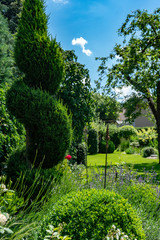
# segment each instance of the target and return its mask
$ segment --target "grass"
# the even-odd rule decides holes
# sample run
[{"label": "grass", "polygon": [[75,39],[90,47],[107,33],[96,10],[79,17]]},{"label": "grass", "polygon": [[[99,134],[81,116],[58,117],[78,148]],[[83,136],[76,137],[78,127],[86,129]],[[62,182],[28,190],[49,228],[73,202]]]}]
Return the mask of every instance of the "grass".
[{"label": "grass", "polygon": [[[126,198],[136,211],[142,222],[146,235],[146,240],[160,240],[160,234],[159,230],[160,222],[160,194],[157,193],[157,188],[151,188],[151,185],[140,183],[138,181],[134,181],[134,176],[127,166],[132,166],[132,170],[138,170],[139,174],[147,174],[144,170],[153,171],[153,166],[158,175],[160,178],[160,166],[158,163],[158,159],[149,159],[143,158],[139,155],[130,155],[116,152],[112,154],[108,154],[107,189],[116,192]],[[105,154],[97,154],[95,155],[88,155],[88,164],[90,172],[92,177],[89,180],[89,185],[86,181],[86,175],[82,179],[82,171],[84,174],[84,165],[79,165],[71,166],[65,172],[60,182],[56,182],[52,187],[50,197],[45,200],[41,206],[37,210],[37,203],[33,203],[33,207],[25,210],[19,211],[11,218],[7,225],[14,233],[10,235],[10,234],[0,235],[0,239],[21,240],[37,240],[44,239],[40,234],[45,234],[48,227],[46,222],[46,228],[41,229],[41,225],[44,220],[50,219],[54,204],[60,199],[68,193],[74,191],[76,192],[84,188],[88,188],[103,189],[104,175],[98,174],[98,171],[104,170],[105,158]],[[114,170],[117,164],[122,164],[123,171],[119,168],[119,174],[117,179],[115,179]],[[123,165],[123,162],[127,163]]]},{"label": "grass", "polygon": [[[126,154],[118,152],[114,152],[116,153],[109,154],[107,155],[107,159],[108,167],[116,165],[125,163],[134,170],[139,172],[139,174],[142,174],[147,171],[152,171],[154,170],[157,174],[157,181],[159,181],[160,183],[160,167],[159,160],[157,159],[152,159],[144,158],[140,155],[130,154]],[[94,155],[88,155],[87,158],[87,164],[89,168],[98,167],[104,169],[105,163],[106,154],[96,154]]]}]

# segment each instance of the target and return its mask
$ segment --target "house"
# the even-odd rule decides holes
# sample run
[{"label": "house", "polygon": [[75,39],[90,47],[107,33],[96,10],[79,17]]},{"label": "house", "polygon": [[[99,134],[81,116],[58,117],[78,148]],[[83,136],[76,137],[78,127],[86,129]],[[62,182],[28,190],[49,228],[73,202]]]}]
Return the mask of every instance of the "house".
[{"label": "house", "polygon": [[132,124],[128,124],[126,121],[125,113],[125,109],[123,109],[123,110],[119,115],[119,117],[117,121],[116,121],[118,125],[122,126],[125,125],[133,125],[135,127],[151,127],[155,126],[155,121],[153,120],[149,120],[149,118],[145,115],[147,115],[147,111],[146,110],[142,110],[142,115],[136,118],[134,122]]}]

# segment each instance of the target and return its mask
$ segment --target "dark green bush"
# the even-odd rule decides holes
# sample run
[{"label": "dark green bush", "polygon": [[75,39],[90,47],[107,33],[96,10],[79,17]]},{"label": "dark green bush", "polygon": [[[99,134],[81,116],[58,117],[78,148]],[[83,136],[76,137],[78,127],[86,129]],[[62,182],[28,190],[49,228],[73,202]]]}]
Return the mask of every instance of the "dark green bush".
[{"label": "dark green bush", "polygon": [[[106,153],[106,140],[105,142],[103,139],[99,145],[99,153]],[[108,146],[108,151],[107,152],[109,153],[113,153],[115,149],[115,147],[114,143],[110,140],[109,139]]]},{"label": "dark green bush", "polygon": [[134,154],[135,152],[134,148],[132,147],[130,147],[125,150],[126,154]]},{"label": "dark green bush", "polygon": [[118,147],[120,143],[120,139],[119,128],[115,125],[111,124],[110,126],[109,124],[109,135],[110,139],[114,144],[116,149]]},{"label": "dark green bush", "polygon": [[88,135],[88,150],[90,154],[94,154],[98,153],[99,149],[98,134],[96,130],[94,129],[90,129]]},{"label": "dark green bush", "polygon": [[87,148],[85,143],[80,143],[82,144],[78,144],[77,151],[77,164],[82,164],[86,165],[86,160],[87,152]]},{"label": "dark green bush", "polygon": [[51,213],[51,218],[45,221],[42,227],[41,232],[45,231],[45,229],[48,224],[52,224],[54,226],[58,226],[59,223],[66,223],[63,230],[62,229],[62,234],[68,235],[74,240],[94,239],[98,240],[102,240],[106,236],[108,232],[111,228],[113,224],[118,228],[123,231],[132,239],[145,240],[145,235],[142,226],[141,222],[136,213],[131,206],[124,198],[117,194],[113,192],[102,190],[91,189],[89,190],[84,190],[80,192],[74,192],[67,195],[60,200],[55,204]]},{"label": "dark green bush", "polygon": [[18,32],[16,36],[15,53],[16,64],[25,76],[22,81],[15,82],[7,94],[7,105],[8,109],[24,126],[26,130],[26,157],[29,162],[33,163],[36,154],[36,162],[34,166],[37,167],[43,161],[42,168],[51,168],[64,159],[66,151],[69,147],[72,133],[71,128],[71,117],[67,114],[67,110],[55,97],[56,93],[60,85],[64,78],[64,62],[59,44],[54,40],[50,39],[47,32],[47,17],[44,11],[44,0],[25,0],[24,3],[21,18],[19,22]]},{"label": "dark green bush", "polygon": [[151,156],[153,154],[157,154],[157,150],[152,147],[146,147],[142,149],[142,156],[145,158]]},{"label": "dark green bush", "polygon": [[10,112],[14,114],[19,121],[24,124],[27,134],[27,139],[29,143],[29,147],[27,149],[27,157],[32,164],[37,152],[37,161],[35,165],[36,167],[44,159],[42,167],[44,168],[48,168],[52,167],[64,159],[66,150],[70,144],[71,130],[71,121],[68,117],[67,110],[60,102],[53,98],[46,92],[44,92],[39,89],[32,89],[30,88],[22,82],[18,81],[13,84],[11,89],[7,92],[7,102]]},{"label": "dark green bush", "polygon": [[120,127],[119,131],[120,129],[119,135],[120,133],[120,138],[123,138],[128,139],[132,136],[133,136],[137,134],[137,130],[132,126],[124,126]]}]

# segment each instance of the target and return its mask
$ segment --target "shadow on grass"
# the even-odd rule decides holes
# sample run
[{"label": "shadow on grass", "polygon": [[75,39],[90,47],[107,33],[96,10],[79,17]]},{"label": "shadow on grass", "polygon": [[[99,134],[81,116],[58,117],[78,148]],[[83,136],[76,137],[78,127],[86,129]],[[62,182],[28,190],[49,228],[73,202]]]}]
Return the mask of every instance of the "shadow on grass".
[{"label": "shadow on grass", "polygon": [[[126,163],[126,165],[132,168],[133,168],[133,170],[137,172],[141,175],[145,174],[147,172],[156,172],[157,174],[157,178],[156,178],[160,183],[160,164],[153,162],[151,163],[146,163],[134,164]],[[88,167],[91,171],[96,168],[103,170],[105,169],[105,166],[104,165],[100,165],[96,166],[96,165],[94,166],[88,166]],[[107,167],[108,169],[112,166],[108,165]],[[117,165],[114,165],[116,164],[112,165],[114,167]]]},{"label": "shadow on grass", "polygon": [[156,163],[152,162],[154,163],[146,163],[138,164],[134,164],[133,169],[134,170],[138,171],[139,173],[143,173],[147,171],[149,172],[153,171],[151,172],[155,171],[157,174],[157,180],[160,181],[160,164]]}]

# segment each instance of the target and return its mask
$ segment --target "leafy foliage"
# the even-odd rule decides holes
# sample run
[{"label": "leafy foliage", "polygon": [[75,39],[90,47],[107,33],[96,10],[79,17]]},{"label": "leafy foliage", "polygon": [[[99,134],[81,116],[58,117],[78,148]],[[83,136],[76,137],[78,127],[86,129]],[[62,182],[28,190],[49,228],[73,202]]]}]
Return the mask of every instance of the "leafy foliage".
[{"label": "leafy foliage", "polygon": [[[112,54],[107,58],[101,58],[102,62],[99,70],[101,73],[101,80],[105,73],[107,77],[107,82],[106,87],[110,90],[115,87],[132,86],[132,88],[138,92],[140,97],[147,100],[148,103],[156,121],[158,136],[158,148],[160,153],[160,88],[159,73],[160,69],[159,60],[160,38],[159,39],[160,23],[160,8],[157,8],[151,15],[145,10],[142,11],[138,10],[127,16],[126,20],[119,30],[119,35],[123,37],[124,40],[122,45],[117,45],[115,46]],[[115,59],[116,62],[110,68],[106,66],[106,61],[109,59]],[[160,163],[160,156],[159,161]]]},{"label": "leafy foliage", "polygon": [[142,156],[145,157],[145,158],[157,153],[157,151],[152,147],[146,147],[142,149]]},{"label": "leafy foliage", "polygon": [[22,7],[22,1],[24,0],[1,0],[0,6],[0,10],[2,14],[3,14],[5,18],[7,18],[9,26],[9,28],[12,34],[14,34],[17,30],[18,22],[20,15],[20,14]]},{"label": "leafy foliage", "polygon": [[42,230],[47,223],[55,225],[64,222],[66,223],[62,232],[64,234],[70,235],[72,239],[95,239],[100,240],[104,238],[111,228],[114,223],[117,227],[123,231],[131,237],[131,239],[135,238],[139,239],[146,239],[142,228],[141,222],[137,216],[136,212],[132,209],[131,205],[127,203],[127,201],[119,195],[109,191],[92,189],[88,190],[84,190],[76,193],[74,192],[67,195],[57,202],[54,206],[51,215],[50,219],[47,219],[44,223]]},{"label": "leafy foliage", "polygon": [[25,133],[24,129],[8,111],[6,105],[6,93],[10,86],[14,78],[14,63],[12,55],[13,45],[13,38],[12,38],[8,28],[7,22],[4,18],[0,12],[0,53],[1,51],[0,58],[0,117],[1,115],[0,122],[0,173],[6,161],[6,159],[9,153],[11,153],[12,149],[17,146],[22,144],[25,140]]},{"label": "leafy foliage", "polygon": [[92,115],[92,105],[91,90],[89,73],[88,69],[86,69],[84,65],[80,64],[77,60],[77,56],[75,55],[74,51],[63,51],[63,54],[65,62],[65,70],[66,74],[65,79],[61,85],[60,90],[57,95],[63,100],[63,103],[67,105],[68,109],[72,114],[72,116],[73,140],[74,142],[81,143],[83,134],[84,127],[90,122]]},{"label": "leafy foliage", "polygon": [[11,52],[13,49],[13,39],[9,31],[7,21],[2,15],[0,12],[0,54],[0,84],[7,82],[11,82],[11,77],[13,74],[12,69],[13,71],[13,60]]},{"label": "leafy foliage", "polygon": [[115,98],[99,94],[100,93],[93,93],[92,96],[94,100],[94,107],[95,114],[94,118],[98,118],[104,122],[111,121],[115,122],[117,119],[119,115],[120,107],[121,109],[120,103],[117,102]]},{"label": "leafy foliage", "polygon": [[[106,153],[106,141],[102,140],[99,145],[99,153]],[[108,142],[108,148],[107,153],[113,153],[115,149],[115,147],[114,143],[110,140]]]},{"label": "leafy foliage", "polygon": [[122,137],[126,139],[128,139],[132,136],[136,136],[137,135],[137,131],[133,126],[129,126],[128,125],[120,127],[120,132],[119,133],[120,137]]},{"label": "leafy foliage", "polygon": [[88,135],[88,150],[90,154],[94,154],[98,153],[99,149],[98,133],[97,132],[95,129],[90,129]]},{"label": "leafy foliage", "polygon": [[152,142],[156,139],[157,139],[157,134],[154,128],[149,128],[147,129],[141,129],[137,131],[138,140],[141,147],[142,146],[146,146],[151,145]]}]

